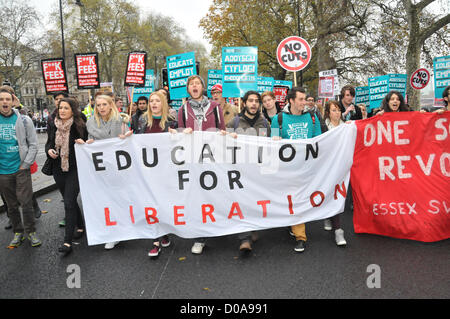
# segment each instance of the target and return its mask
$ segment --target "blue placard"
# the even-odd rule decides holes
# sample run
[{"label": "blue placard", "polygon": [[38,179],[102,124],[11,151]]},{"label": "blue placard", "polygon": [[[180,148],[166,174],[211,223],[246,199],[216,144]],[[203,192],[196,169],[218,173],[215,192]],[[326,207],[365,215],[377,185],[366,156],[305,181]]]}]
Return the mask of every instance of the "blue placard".
[{"label": "blue placard", "polygon": [[289,87],[290,90],[292,87],[292,81],[278,80],[274,80],[274,86],[282,86]]},{"label": "blue placard", "polygon": [[368,79],[370,94],[370,107],[371,109],[375,109],[380,107],[383,99],[386,95],[388,93],[389,87],[389,75],[382,75],[384,76],[373,77]]},{"label": "blue placard", "polygon": [[135,87],[133,93],[133,102],[137,102],[137,100],[140,96],[144,96],[148,98],[153,91],[154,93],[154,81],[155,83],[154,71],[153,69],[149,69],[147,70],[146,71],[146,77],[145,86],[143,87]]},{"label": "blue placard", "polygon": [[261,93],[268,91],[272,92],[273,91],[274,79],[273,77],[264,77],[258,76],[257,80],[258,86],[258,92]]},{"label": "blue placard", "polygon": [[443,106],[444,104],[442,95],[445,88],[450,85],[450,56],[444,56],[442,57],[438,57],[433,59],[434,81],[435,102],[433,103],[437,106]]},{"label": "blue placard", "polygon": [[258,51],[257,47],[224,47],[222,50],[222,73],[223,97],[243,97],[246,92],[252,90],[257,92],[257,77],[258,55]]},{"label": "blue placard", "polygon": [[211,89],[214,85],[223,83],[222,82],[222,70],[208,70],[207,89],[207,93],[209,98],[211,98]]},{"label": "blue placard", "polygon": [[367,112],[370,112],[370,91],[369,86],[366,86],[362,87],[356,87],[355,90],[356,93],[355,98],[355,104],[365,104],[366,106]]},{"label": "blue placard", "polygon": [[171,104],[172,108],[176,110],[177,112],[179,109],[183,104],[183,100],[171,100]]},{"label": "blue placard", "polygon": [[187,92],[187,79],[191,76],[196,74],[195,53],[193,52],[186,53],[170,56],[166,58],[168,74],[168,78],[170,94],[171,98],[177,100],[188,97],[189,95]]},{"label": "blue placard", "polygon": [[406,94],[407,79],[407,75],[405,74],[388,74],[389,76],[389,91],[396,91],[401,92],[404,98]]}]

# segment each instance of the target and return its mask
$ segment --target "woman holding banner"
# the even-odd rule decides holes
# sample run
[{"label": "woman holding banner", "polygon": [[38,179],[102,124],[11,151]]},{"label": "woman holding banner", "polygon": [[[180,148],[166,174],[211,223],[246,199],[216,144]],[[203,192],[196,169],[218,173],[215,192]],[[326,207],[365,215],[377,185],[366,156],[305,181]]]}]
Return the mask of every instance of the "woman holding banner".
[{"label": "woman holding banner", "polygon": [[[342,116],[341,110],[338,101],[331,100],[326,103],[325,107],[324,116],[326,126],[326,130],[331,130],[344,123]],[[342,246],[346,245],[346,241],[344,237],[344,232],[341,227],[340,218],[340,213],[324,221],[324,229],[328,231],[335,230],[335,241],[338,246]]]},{"label": "woman holding banner", "polygon": [[382,104],[380,110],[376,115],[382,115],[386,112],[407,112],[410,110],[409,109],[405,103],[403,95],[400,92],[396,91],[390,91],[385,97],[382,102]]},{"label": "woman holding banner", "polygon": [[[179,128],[185,128],[183,132],[190,135],[193,131],[200,131],[221,130],[225,131],[225,123],[222,110],[219,103],[208,99],[203,93],[205,89],[205,85],[203,79],[197,75],[193,75],[188,78],[187,83],[187,91],[189,96],[185,104],[178,110],[178,124]],[[192,254],[201,254],[205,245],[206,239],[204,238],[197,238],[191,250]]]},{"label": "woman holding banner", "polygon": [[[63,196],[65,212],[65,231],[64,244],[57,250],[65,255],[69,254],[72,250],[72,242],[73,238],[80,238],[84,232],[84,224],[80,209],[77,202],[78,194],[80,190],[79,186],[74,146],[75,140],[85,140],[87,137],[86,125],[82,117],[78,102],[74,99],[68,98],[64,98],[59,101],[56,115],[48,124],[48,139],[45,147],[46,153],[50,161],[53,176],[59,190]],[[75,226],[77,229],[75,233]]]},{"label": "woman holding banner", "polygon": [[[166,96],[158,91],[152,93],[149,98],[149,106],[147,111],[139,117],[139,124],[135,134],[158,133],[162,133],[174,130],[177,126],[176,122],[171,120],[169,113],[169,108]],[[161,251],[161,247],[168,247],[171,243],[168,235],[164,235],[164,236],[153,241],[153,248],[149,251],[148,256],[153,257],[157,257]]]},{"label": "woman holding banner", "polygon": [[[89,144],[95,140],[99,140],[117,137],[124,138],[131,135],[133,133],[129,129],[123,117],[121,117],[115,104],[113,98],[107,95],[98,95],[95,100],[95,104],[93,116],[86,123],[88,135],[89,139],[85,142]],[[119,242],[105,243],[105,249],[113,249]],[[84,144],[84,140],[77,140],[76,142],[80,144]]]}]

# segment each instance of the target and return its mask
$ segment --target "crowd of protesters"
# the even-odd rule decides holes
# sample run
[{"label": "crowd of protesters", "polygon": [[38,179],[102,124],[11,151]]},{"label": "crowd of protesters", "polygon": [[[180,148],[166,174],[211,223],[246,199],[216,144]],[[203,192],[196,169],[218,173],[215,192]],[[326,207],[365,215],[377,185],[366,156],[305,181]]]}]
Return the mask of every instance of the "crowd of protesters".
[{"label": "crowd of protesters", "polygon": [[[65,235],[59,250],[64,256],[72,252],[72,242],[85,234],[83,215],[77,201],[80,190],[74,144],[93,143],[98,140],[118,137],[124,139],[133,134],[148,134],[181,131],[185,134],[214,129],[237,139],[240,134],[248,134],[252,130],[258,134],[276,139],[305,139],[312,138],[347,122],[365,119],[372,116],[381,116],[387,112],[402,112],[409,111],[402,94],[396,91],[389,92],[385,97],[380,108],[368,113],[365,104],[354,105],[355,89],[349,85],[343,87],[338,101],[330,100],[325,103],[325,107],[299,86],[288,90],[284,108],[280,107],[273,92],[247,91],[240,101],[242,105],[229,104],[222,94],[222,87],[219,83],[211,89],[212,99],[208,99],[205,93],[205,83],[200,76],[195,75],[188,78],[187,85],[188,98],[178,112],[170,106],[170,96],[167,90],[159,89],[148,97],[142,96],[124,112],[122,100],[109,92],[98,92],[91,103],[82,110],[76,99],[65,93],[54,94],[55,110],[48,117],[46,126],[48,138],[45,148],[47,160],[42,170],[48,175],[52,175],[64,201],[64,219],[59,225],[65,227]],[[14,107],[18,100],[10,86],[2,86],[0,90],[0,190],[14,235],[8,247],[17,248],[27,237],[34,248],[41,245],[35,226],[35,219],[40,217],[40,211],[33,193],[31,175],[37,152],[36,130],[30,117],[21,113]],[[324,221],[324,230],[334,230],[336,246],[345,246],[346,242],[340,219],[341,213]],[[299,252],[305,251],[307,238],[305,224],[291,226],[290,233],[295,239],[294,251]],[[239,249],[244,252],[252,251],[252,244],[257,238],[257,232],[247,232],[236,235],[240,242]],[[171,245],[169,235],[154,239],[148,255],[154,258],[160,254],[161,248]],[[196,238],[191,249],[192,254],[201,254],[206,244],[206,238]],[[449,112],[450,86],[444,90],[443,97],[445,105],[438,113]],[[344,211],[350,211],[352,203],[350,182],[348,190]],[[113,249],[119,242],[105,244],[105,249]],[[287,129],[301,123],[302,130]],[[23,221],[18,208],[22,207]]]}]

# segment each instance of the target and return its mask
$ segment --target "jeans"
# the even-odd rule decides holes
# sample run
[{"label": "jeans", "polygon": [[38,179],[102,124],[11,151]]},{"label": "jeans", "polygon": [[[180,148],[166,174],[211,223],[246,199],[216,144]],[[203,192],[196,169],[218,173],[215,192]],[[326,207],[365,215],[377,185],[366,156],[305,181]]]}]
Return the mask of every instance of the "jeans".
[{"label": "jeans", "polygon": [[63,196],[64,201],[65,217],[66,224],[65,229],[65,233],[64,242],[72,245],[73,235],[76,227],[80,229],[84,229],[84,224],[83,219],[80,208],[77,201],[77,198],[80,190],[78,181],[77,170],[69,170],[69,172],[62,172],[59,170],[54,170],[53,175],[54,179],[59,190]]},{"label": "jeans", "polygon": [[[3,194],[8,211],[8,216],[12,225],[14,233],[30,233],[35,232],[35,219],[33,205],[33,195],[31,175],[29,168],[28,169],[20,170],[13,174],[0,175],[0,192]],[[22,221],[19,206],[21,206],[23,215],[23,224]]]}]

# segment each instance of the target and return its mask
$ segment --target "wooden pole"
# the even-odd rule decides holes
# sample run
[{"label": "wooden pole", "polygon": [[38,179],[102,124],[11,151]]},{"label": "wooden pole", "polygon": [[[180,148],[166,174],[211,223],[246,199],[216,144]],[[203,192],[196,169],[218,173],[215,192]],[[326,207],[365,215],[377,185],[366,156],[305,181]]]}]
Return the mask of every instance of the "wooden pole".
[{"label": "wooden pole", "polygon": [[297,87],[297,80],[296,73],[294,70],[294,86]]},{"label": "wooden pole", "polygon": [[128,111],[130,118],[131,121],[131,114],[133,101],[134,93],[134,85],[132,88],[130,99],[129,107]]}]

